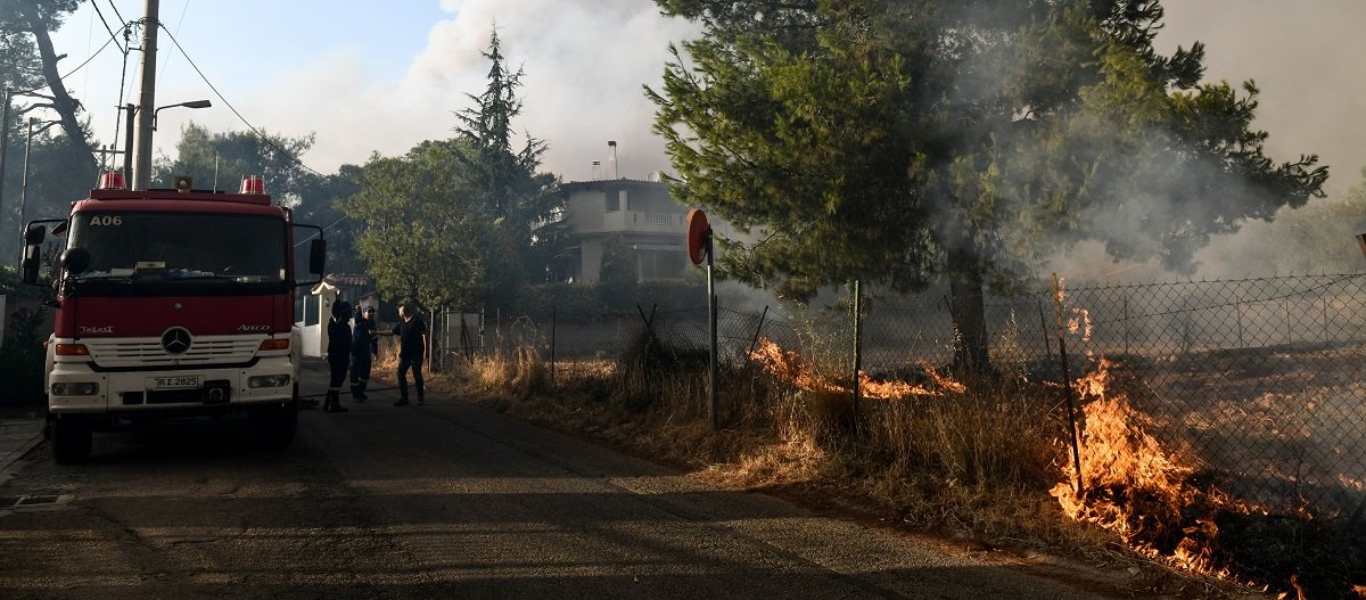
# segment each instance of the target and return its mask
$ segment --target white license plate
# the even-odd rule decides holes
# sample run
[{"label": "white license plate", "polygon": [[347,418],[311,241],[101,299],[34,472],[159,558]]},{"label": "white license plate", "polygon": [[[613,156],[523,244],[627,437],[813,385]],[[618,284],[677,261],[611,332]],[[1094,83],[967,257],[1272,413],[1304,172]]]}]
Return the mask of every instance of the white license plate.
[{"label": "white license plate", "polygon": [[152,377],[147,378],[146,386],[150,389],[174,389],[197,388],[202,386],[201,377],[197,376]]}]

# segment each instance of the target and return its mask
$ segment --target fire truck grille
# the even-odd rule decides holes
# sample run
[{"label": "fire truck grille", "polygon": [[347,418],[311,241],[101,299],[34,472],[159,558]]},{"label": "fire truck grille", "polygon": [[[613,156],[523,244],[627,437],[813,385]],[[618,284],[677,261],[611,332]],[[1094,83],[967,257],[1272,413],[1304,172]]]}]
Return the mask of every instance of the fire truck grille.
[{"label": "fire truck grille", "polygon": [[93,359],[101,367],[112,368],[142,366],[235,363],[248,362],[255,354],[261,338],[209,337],[196,337],[184,353],[169,354],[158,339],[126,340],[83,340]]}]

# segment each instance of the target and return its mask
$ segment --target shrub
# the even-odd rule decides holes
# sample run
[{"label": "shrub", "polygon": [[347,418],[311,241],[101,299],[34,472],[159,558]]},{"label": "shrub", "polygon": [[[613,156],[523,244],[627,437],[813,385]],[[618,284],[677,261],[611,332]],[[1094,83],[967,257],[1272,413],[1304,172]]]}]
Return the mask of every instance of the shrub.
[{"label": "shrub", "polygon": [[11,323],[0,349],[0,379],[6,383],[0,390],[0,405],[13,406],[26,406],[41,405],[44,399],[43,387],[45,351],[41,343],[39,330],[44,320],[46,311],[42,309],[35,311],[21,308],[10,314]]}]

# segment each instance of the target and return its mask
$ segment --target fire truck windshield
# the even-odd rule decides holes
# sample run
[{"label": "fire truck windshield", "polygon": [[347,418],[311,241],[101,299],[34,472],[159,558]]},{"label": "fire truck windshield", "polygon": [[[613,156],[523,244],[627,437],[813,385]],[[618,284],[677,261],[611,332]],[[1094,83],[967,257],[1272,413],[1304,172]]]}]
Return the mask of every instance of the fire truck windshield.
[{"label": "fire truck windshield", "polygon": [[193,213],[102,212],[78,213],[72,217],[68,248],[83,248],[89,255],[88,267],[76,273],[68,273],[69,279],[83,289],[100,289],[99,281],[125,285],[130,282],[147,283],[173,294],[193,288],[220,288],[226,284],[279,284],[287,279],[286,223],[279,219],[266,216]]}]

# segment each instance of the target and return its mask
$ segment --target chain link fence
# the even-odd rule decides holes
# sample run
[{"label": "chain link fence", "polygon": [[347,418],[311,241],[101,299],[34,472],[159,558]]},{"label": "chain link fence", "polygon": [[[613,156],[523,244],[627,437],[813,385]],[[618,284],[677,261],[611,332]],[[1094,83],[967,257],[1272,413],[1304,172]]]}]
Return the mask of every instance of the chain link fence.
[{"label": "chain link fence", "polygon": [[[1366,508],[1366,279],[1366,275],[1323,275],[1239,280],[1081,287],[1059,291],[1045,285],[1010,297],[983,297],[983,316],[992,366],[1035,380],[1063,384],[1096,368],[1104,358],[1115,373],[1110,394],[1122,394],[1152,421],[1150,434],[1232,496],[1274,513],[1306,511],[1319,517],[1361,519]],[[776,307],[756,313],[717,308],[717,355],[727,363],[745,362],[762,338],[800,353],[824,374],[851,379],[854,362],[875,379],[913,379],[923,367],[943,368],[953,363],[958,345],[949,295],[943,290],[910,295],[880,295],[859,299],[863,316],[856,344],[852,297],[840,299],[832,308],[799,311]],[[448,358],[535,346],[560,377],[620,361],[643,330],[674,351],[707,356],[711,330],[707,306],[669,307],[650,305],[633,311],[506,318],[484,314],[445,316],[441,337]]]}]

